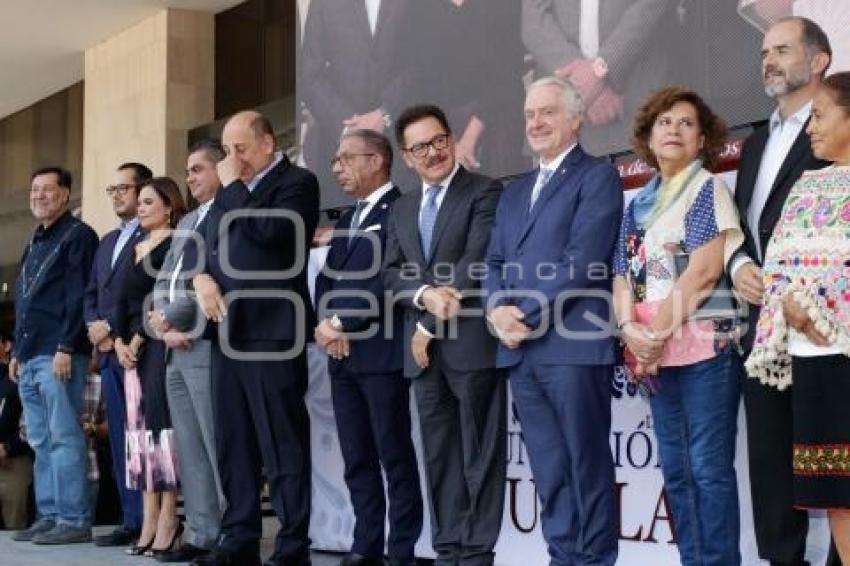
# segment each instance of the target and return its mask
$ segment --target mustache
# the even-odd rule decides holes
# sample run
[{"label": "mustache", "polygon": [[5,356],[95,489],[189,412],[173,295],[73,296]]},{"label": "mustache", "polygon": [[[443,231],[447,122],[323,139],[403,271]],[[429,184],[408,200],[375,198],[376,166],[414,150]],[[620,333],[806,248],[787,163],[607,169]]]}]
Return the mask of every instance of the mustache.
[{"label": "mustache", "polygon": [[781,76],[785,76],[784,70],[772,65],[770,65],[765,68],[763,75],[765,78],[772,74],[776,74]]}]

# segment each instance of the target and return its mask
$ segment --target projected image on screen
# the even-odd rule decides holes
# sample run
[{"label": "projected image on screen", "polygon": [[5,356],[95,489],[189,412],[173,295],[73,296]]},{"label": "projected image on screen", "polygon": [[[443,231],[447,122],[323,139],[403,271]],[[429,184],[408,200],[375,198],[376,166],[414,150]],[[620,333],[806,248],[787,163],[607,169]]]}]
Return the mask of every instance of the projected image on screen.
[{"label": "projected image on screen", "polygon": [[[669,84],[685,85],[697,91],[733,127],[767,119],[775,104],[763,92],[760,64],[762,28],[782,15],[827,13],[826,3],[841,7],[837,12],[847,13],[847,0],[368,0],[301,0],[299,5],[305,17],[298,86],[304,121],[302,155],[307,165],[319,176],[324,208],[351,204],[332,178],[328,164],[344,129],[365,127],[380,130],[393,138],[393,119],[407,106],[425,101],[438,104],[447,112],[457,145],[457,158],[465,167],[498,177],[519,173],[534,166],[525,144],[522,108],[524,85],[537,78],[553,74],[571,82],[581,92],[587,107],[581,141],[587,151],[599,155],[628,151],[634,111],[650,92]],[[418,183],[398,157],[392,173],[395,182],[408,191]],[[837,61],[848,49],[836,44]]]}]

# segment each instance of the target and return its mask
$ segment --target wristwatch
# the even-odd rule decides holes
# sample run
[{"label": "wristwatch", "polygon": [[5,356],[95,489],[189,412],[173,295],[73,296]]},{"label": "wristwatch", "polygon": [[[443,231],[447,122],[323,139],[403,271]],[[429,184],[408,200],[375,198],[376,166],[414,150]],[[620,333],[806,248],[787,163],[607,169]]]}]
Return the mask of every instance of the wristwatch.
[{"label": "wristwatch", "polygon": [[601,57],[595,57],[592,62],[592,69],[594,74],[597,78],[602,79],[606,77],[608,73],[609,69],[607,62]]},{"label": "wristwatch", "polygon": [[333,316],[328,319],[331,327],[338,332],[343,332],[344,328],[341,320],[336,313]]}]

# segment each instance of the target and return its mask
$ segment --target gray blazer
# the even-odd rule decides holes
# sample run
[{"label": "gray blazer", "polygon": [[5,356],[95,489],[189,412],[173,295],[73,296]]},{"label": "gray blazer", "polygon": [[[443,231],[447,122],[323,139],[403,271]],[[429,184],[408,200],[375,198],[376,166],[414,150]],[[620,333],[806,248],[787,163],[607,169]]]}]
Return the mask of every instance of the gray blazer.
[{"label": "gray blazer", "polygon": [[[583,129],[582,143],[589,152],[596,154],[628,149],[631,123],[634,111],[649,93],[665,85],[669,76],[668,49],[670,45],[663,22],[671,21],[673,0],[605,0],[599,2],[599,56],[606,60],[609,70],[605,80],[624,100],[624,115],[622,119],[603,126],[591,126],[588,122]],[[522,31],[523,42],[534,58],[537,78],[553,74],[555,70],[575,60],[584,58],[580,48],[581,1],[575,0],[523,0]]]},{"label": "gray blazer", "polygon": [[[455,371],[475,371],[495,367],[497,341],[487,328],[483,313],[481,278],[476,275],[484,259],[497,204],[503,187],[498,181],[468,171],[461,167],[448,187],[438,213],[432,239],[432,252],[430,261],[425,260],[420,241],[418,217],[422,195],[421,187],[402,196],[394,204],[389,217],[386,247],[383,265],[385,287],[391,290],[404,310],[404,368],[406,377],[417,377],[422,371],[413,360],[410,343],[418,323],[436,335],[430,347],[438,349],[442,361]],[[411,300],[422,285],[450,285],[464,293],[463,309],[480,309],[480,316],[462,316],[457,318],[456,336],[429,313],[418,308]]]},{"label": "gray blazer", "polygon": [[[154,289],[154,308],[163,312],[167,321],[180,331],[188,331],[194,329],[202,330],[205,326],[204,318],[191,292],[190,285],[191,281],[182,271],[175,281],[175,296],[173,301],[169,301],[169,291],[172,275],[191,238],[188,234],[194,230],[198,215],[198,208],[184,216],[178,224],[170,247],[156,281]],[[192,341],[192,346],[187,350],[167,350],[166,357],[168,363],[180,367],[210,366],[211,343],[199,336]],[[192,265],[183,265],[184,269],[197,267]]]}]

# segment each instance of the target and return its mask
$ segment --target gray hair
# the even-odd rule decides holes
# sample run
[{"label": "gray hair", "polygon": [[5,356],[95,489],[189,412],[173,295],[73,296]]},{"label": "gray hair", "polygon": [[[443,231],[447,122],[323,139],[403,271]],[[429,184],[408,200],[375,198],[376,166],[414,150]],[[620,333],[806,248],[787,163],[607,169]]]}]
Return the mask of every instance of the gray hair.
[{"label": "gray hair", "polygon": [[570,113],[581,116],[585,112],[584,103],[578,91],[569,83],[553,76],[547,76],[536,80],[529,85],[527,92],[531,92],[534,89],[544,87],[555,87],[561,92],[564,103],[564,108]]},{"label": "gray hair", "polygon": [[362,140],[370,151],[373,151],[382,157],[384,161],[384,165],[387,172],[391,170],[393,162],[393,149],[390,141],[384,134],[368,129],[357,129],[345,131],[341,136],[340,140],[348,138],[358,138]]}]

